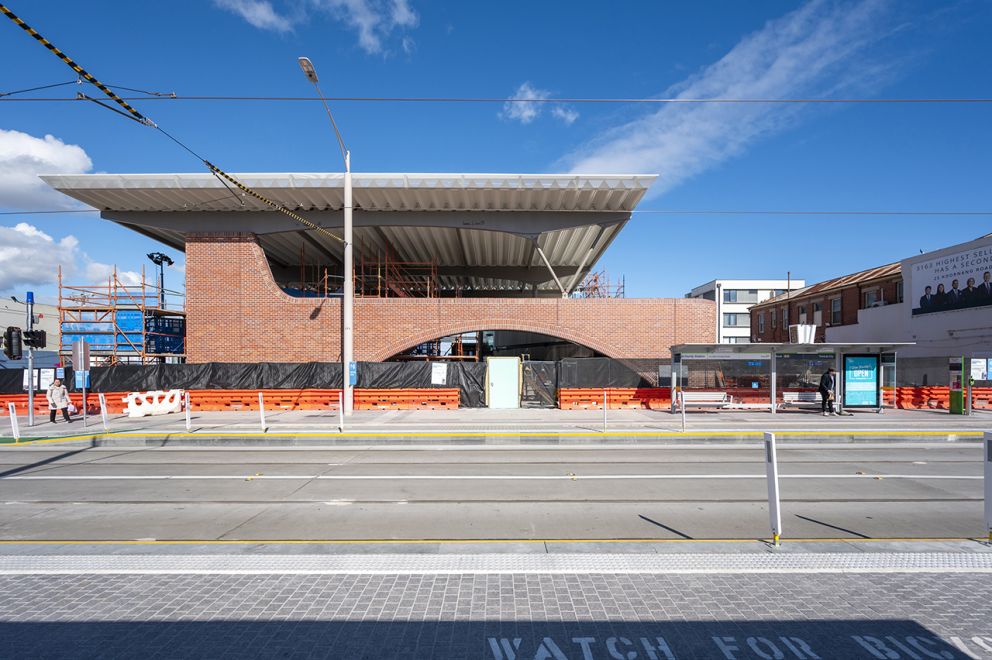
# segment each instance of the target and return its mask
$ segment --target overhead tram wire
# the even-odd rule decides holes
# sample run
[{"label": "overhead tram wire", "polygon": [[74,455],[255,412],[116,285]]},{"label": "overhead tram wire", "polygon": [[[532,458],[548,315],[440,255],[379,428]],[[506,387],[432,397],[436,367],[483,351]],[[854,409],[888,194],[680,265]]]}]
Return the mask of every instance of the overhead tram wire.
[{"label": "overhead tram wire", "polygon": [[[521,103],[566,104],[740,104],[863,104],[871,105],[904,104],[992,104],[992,98],[514,98],[492,97],[331,97],[317,96],[299,97],[295,96],[227,95],[181,95],[174,93],[160,93],[135,90],[155,96],[141,97],[120,97],[127,101],[204,101],[227,102],[310,102],[417,103],[451,103],[484,104]],[[0,102],[71,102],[79,99],[69,97],[30,97],[26,98],[0,98]],[[129,88],[116,86],[120,89]]]},{"label": "overhead tram wire", "polygon": [[[143,115],[126,101],[94,77],[1,3],[0,11],[12,21],[45,47],[71,68],[83,79],[95,86],[113,101],[125,110],[126,114],[82,94],[81,100],[89,100],[145,125],[156,129],[203,163],[211,172],[216,177],[234,194],[226,182],[229,182],[246,194],[251,196],[272,208],[288,216],[307,227],[340,242],[345,242],[333,233],[292,211],[282,204],[269,199],[242,183],[232,176],[198,154],[188,146]],[[168,98],[168,97],[148,97],[150,98]]]}]

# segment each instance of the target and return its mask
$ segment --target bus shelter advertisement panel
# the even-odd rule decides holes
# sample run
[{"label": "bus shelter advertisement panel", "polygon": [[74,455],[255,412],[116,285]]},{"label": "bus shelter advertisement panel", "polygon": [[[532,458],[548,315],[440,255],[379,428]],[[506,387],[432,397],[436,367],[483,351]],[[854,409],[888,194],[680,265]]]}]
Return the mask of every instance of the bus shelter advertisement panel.
[{"label": "bus shelter advertisement panel", "polygon": [[976,307],[992,306],[992,242],[969,250],[947,255],[939,258],[912,264],[912,315],[920,315]]},{"label": "bus shelter advertisement panel", "polygon": [[879,407],[879,390],[880,360],[878,355],[864,355],[860,356],[844,356],[843,406],[855,408],[859,407],[874,408]]}]

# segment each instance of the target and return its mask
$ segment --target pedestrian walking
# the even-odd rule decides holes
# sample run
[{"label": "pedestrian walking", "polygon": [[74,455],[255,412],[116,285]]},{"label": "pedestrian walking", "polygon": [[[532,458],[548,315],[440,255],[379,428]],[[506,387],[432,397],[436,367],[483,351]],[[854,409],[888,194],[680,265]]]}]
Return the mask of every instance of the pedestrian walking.
[{"label": "pedestrian walking", "polygon": [[836,382],[835,375],[835,370],[832,368],[828,368],[827,372],[822,375],[819,384],[818,390],[822,398],[822,403],[821,408],[823,416],[836,415],[833,409],[834,391]]},{"label": "pedestrian walking", "polygon": [[46,398],[48,402],[50,413],[50,421],[52,424],[56,423],[56,415],[57,411],[61,410],[63,418],[67,423],[71,423],[69,411],[70,402],[67,389],[60,379],[55,379],[46,392]]}]

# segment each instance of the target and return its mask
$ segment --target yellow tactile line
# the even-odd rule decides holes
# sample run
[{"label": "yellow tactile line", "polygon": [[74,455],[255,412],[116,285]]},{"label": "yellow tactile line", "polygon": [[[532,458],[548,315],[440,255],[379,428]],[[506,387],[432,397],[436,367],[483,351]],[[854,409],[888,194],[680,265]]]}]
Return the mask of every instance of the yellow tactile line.
[{"label": "yellow tactile line", "polygon": [[[553,543],[567,544],[592,543],[673,544],[712,543],[771,543],[770,539],[733,538],[725,539],[622,539],[407,539],[315,539],[311,540],[303,539],[232,540],[212,539],[201,540],[191,539],[161,540],[88,540],[77,539],[57,540],[0,540],[0,545],[287,545],[302,545],[306,544],[339,545],[379,544],[390,545],[415,544],[530,544]],[[852,543],[875,542],[985,542],[978,537],[895,537],[863,538],[838,537],[834,538],[783,538],[782,543],[828,543],[841,542]]]},{"label": "yellow tactile line", "polygon": [[[277,438],[450,438],[505,437],[536,438],[544,437],[567,438],[590,438],[615,436],[647,438],[749,437],[763,438],[763,431],[628,431],[618,430],[605,433],[589,431],[551,432],[477,431],[455,432],[390,432],[316,433],[305,432],[295,433],[217,433],[213,432],[193,433],[178,432],[114,433],[102,433],[24,441],[0,445],[0,449],[22,447],[31,445],[89,440],[100,438],[197,438],[201,439],[240,438],[246,439]],[[801,437],[815,436],[840,437],[846,436],[863,437],[982,437],[982,431],[885,431],[853,430],[849,431],[775,431],[776,436]]]}]

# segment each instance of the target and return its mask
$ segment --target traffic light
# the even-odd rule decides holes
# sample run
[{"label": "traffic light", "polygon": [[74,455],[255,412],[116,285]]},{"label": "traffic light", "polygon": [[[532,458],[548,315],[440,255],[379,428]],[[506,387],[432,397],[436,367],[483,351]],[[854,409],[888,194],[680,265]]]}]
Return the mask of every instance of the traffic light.
[{"label": "traffic light", "polygon": [[11,326],[6,328],[3,338],[3,354],[10,360],[20,360],[22,356],[22,334],[20,328]]},{"label": "traffic light", "polygon": [[47,344],[46,331],[42,330],[28,330],[23,332],[23,344],[28,347],[36,349],[41,349],[45,348]]}]

